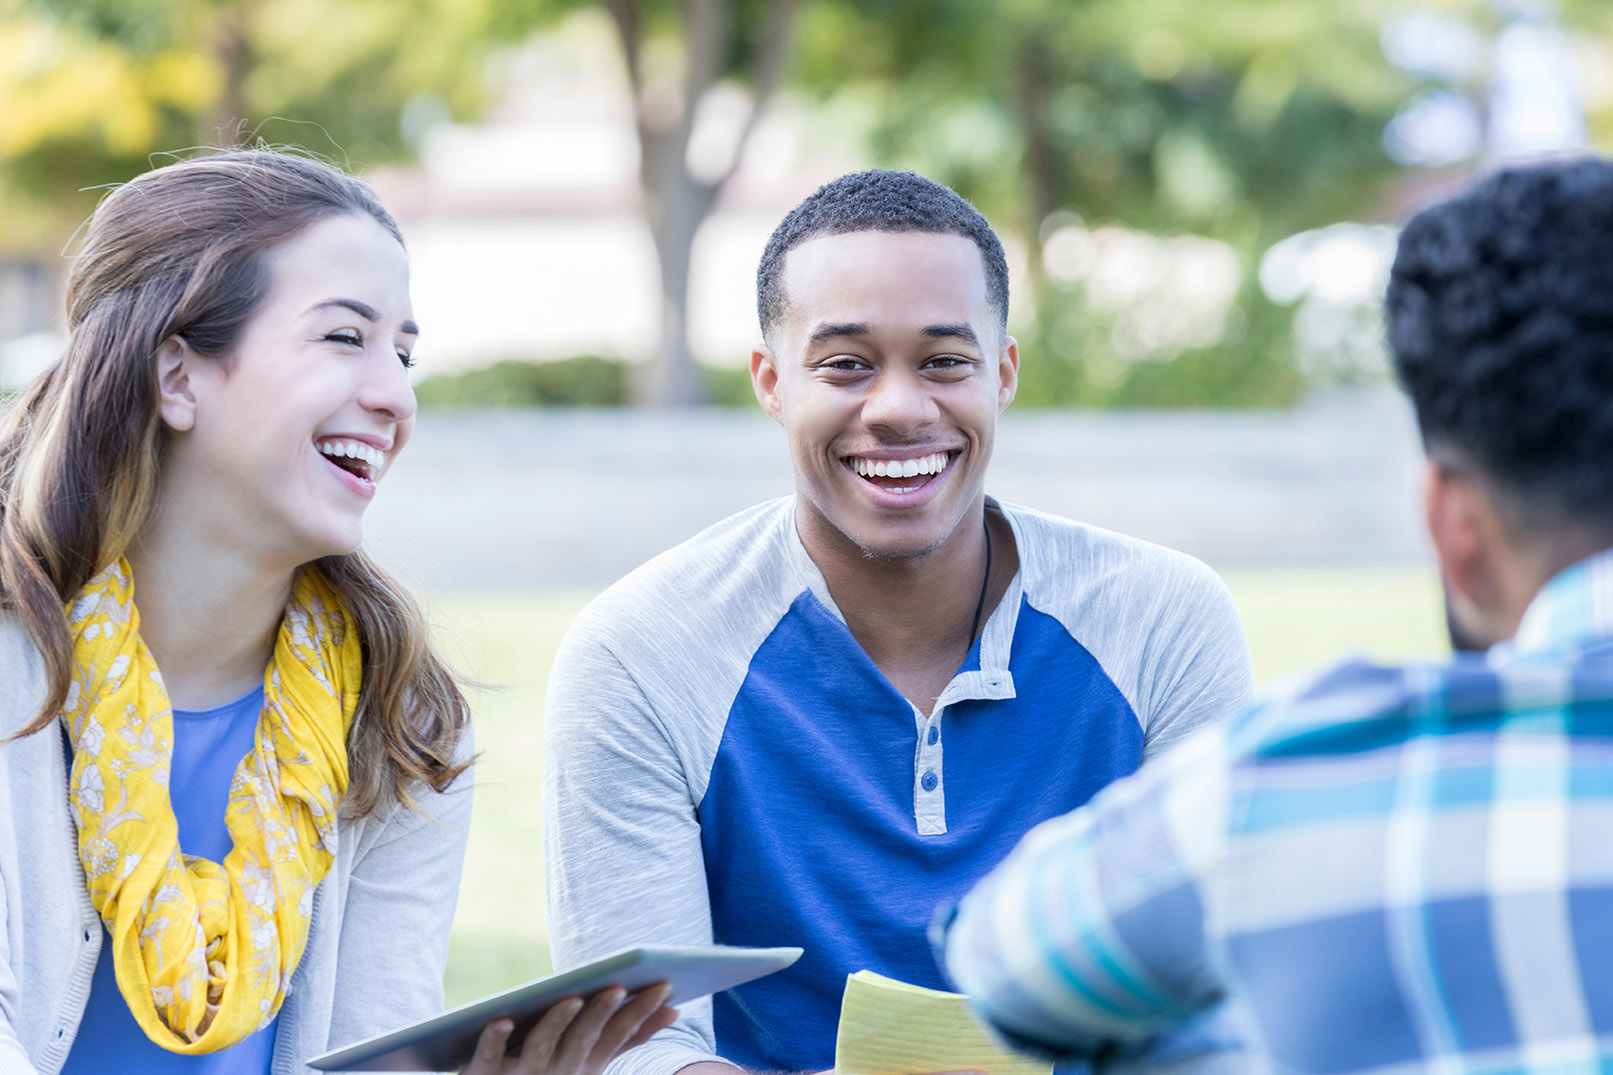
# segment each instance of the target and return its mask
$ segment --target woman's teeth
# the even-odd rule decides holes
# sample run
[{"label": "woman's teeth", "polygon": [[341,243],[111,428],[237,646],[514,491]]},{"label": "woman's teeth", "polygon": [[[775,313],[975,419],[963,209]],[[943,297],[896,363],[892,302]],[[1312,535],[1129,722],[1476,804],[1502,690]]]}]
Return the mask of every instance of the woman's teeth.
[{"label": "woman's teeth", "polygon": [[[381,467],[385,460],[385,453],[379,449],[359,441],[343,438],[333,438],[316,442],[316,446],[319,451],[360,476],[368,478]],[[349,460],[359,464],[358,466],[348,465]]]},{"label": "woman's teeth", "polygon": [[945,452],[937,452],[920,458],[903,460],[890,460],[867,457],[853,457],[850,461],[855,472],[863,477],[909,477],[938,474],[947,467],[950,456]]}]

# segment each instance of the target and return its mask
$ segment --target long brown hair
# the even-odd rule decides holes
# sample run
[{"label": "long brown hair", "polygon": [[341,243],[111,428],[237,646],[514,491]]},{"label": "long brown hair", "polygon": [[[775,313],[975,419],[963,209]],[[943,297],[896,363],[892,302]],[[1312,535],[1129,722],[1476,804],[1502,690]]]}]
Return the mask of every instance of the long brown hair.
[{"label": "long brown hair", "polygon": [[[65,355],[25,392],[0,423],[0,608],[19,618],[41,655],[46,679],[45,700],[19,737],[50,726],[66,700],[75,662],[64,606],[98,570],[122,554],[154,509],[164,429],[159,413],[154,357],[161,343],[178,335],[197,353],[226,362],[237,336],[267,296],[270,283],[265,253],[320,219],[348,215],[369,216],[402,242],[398,227],[367,185],[319,161],[273,150],[250,148],[200,156],[148,172],[108,194],[93,214],[69,277],[67,299],[69,341]],[[392,799],[410,804],[409,788],[418,782],[440,792],[464,767],[453,759],[470,717],[462,691],[431,645],[417,605],[361,551],[317,561],[344,599],[359,628],[364,656],[361,692],[349,737],[350,781],[343,811],[364,816]]]}]

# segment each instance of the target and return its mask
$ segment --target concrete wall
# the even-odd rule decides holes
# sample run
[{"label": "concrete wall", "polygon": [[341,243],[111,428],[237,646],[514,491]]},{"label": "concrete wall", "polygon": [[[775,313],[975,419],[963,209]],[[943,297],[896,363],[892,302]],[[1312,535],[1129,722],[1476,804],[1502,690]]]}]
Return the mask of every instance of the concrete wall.
[{"label": "concrete wall", "polygon": [[[760,412],[715,410],[681,414],[621,412],[424,413],[410,447],[384,482],[367,520],[371,548],[432,588],[598,587],[735,510],[792,490],[783,432]],[[1421,562],[1428,559],[1417,516],[1418,446],[1408,407],[1386,389],[1325,401],[1286,413],[1107,413],[1010,411],[1001,419],[988,492],[1008,500],[1179,547],[1217,566]]]}]

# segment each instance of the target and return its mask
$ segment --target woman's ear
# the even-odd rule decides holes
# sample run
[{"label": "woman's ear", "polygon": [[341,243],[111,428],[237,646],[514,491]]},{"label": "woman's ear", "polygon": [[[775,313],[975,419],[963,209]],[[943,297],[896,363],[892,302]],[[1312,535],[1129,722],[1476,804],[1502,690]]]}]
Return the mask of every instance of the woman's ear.
[{"label": "woman's ear", "polygon": [[160,414],[165,424],[171,429],[178,432],[188,431],[194,426],[196,402],[190,378],[198,356],[181,336],[170,336],[159,345],[155,358]]}]

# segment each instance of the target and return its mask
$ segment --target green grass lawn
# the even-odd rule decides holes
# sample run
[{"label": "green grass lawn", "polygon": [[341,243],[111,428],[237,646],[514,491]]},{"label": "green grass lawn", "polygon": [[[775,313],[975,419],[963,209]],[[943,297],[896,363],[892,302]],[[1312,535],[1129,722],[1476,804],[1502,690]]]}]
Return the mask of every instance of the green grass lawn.
[{"label": "green grass lawn", "polygon": [[[485,684],[473,692],[480,754],[476,807],[446,980],[448,1003],[456,1004],[548,972],[550,964],[546,941],[542,873],[540,768],[542,703],[550,661],[564,630],[592,592],[505,594],[448,593],[435,596],[431,610],[445,648],[462,671]],[[1426,568],[1240,569],[1225,575],[1245,618],[1259,683],[1354,652],[1386,659],[1439,655],[1445,647],[1437,578]]]}]

